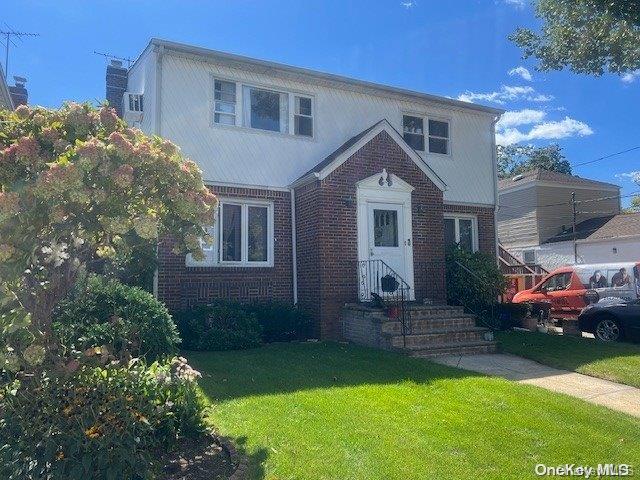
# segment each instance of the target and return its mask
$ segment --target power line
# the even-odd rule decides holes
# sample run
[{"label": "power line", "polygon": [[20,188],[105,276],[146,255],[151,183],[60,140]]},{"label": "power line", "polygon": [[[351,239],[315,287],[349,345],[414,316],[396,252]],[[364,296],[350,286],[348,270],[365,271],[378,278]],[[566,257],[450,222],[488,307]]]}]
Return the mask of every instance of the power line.
[{"label": "power line", "polygon": [[132,61],[133,63],[133,59],[126,57],[120,57],[109,53],[105,53],[94,51],[94,54],[102,56],[108,59],[118,60],[127,62],[127,67],[130,68]]},{"label": "power line", "polygon": [[640,146],[636,146],[622,151],[603,156],[589,161],[574,164],[570,165],[573,167],[577,167],[586,165],[590,164],[606,159],[626,153],[640,149]]},{"label": "power line", "polygon": [[0,35],[4,35],[6,39],[5,45],[5,79],[6,81],[9,69],[9,55],[10,45],[17,47],[16,43],[12,41],[12,36],[22,41],[22,37],[36,37],[41,35],[39,33],[21,32],[14,30],[5,23],[5,26],[9,29],[5,30],[0,30]]}]

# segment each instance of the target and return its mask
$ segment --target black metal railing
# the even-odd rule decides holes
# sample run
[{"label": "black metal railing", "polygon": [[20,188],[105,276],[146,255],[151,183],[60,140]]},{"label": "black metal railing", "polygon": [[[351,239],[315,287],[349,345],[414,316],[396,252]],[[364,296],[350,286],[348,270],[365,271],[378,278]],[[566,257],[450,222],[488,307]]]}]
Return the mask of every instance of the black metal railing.
[{"label": "black metal railing", "polygon": [[411,316],[407,304],[410,298],[410,287],[406,281],[381,259],[357,261],[358,298],[360,302],[369,302],[379,307],[387,309],[387,314],[392,318],[397,318],[401,324],[401,331],[404,346],[406,347],[406,335],[411,334]]}]

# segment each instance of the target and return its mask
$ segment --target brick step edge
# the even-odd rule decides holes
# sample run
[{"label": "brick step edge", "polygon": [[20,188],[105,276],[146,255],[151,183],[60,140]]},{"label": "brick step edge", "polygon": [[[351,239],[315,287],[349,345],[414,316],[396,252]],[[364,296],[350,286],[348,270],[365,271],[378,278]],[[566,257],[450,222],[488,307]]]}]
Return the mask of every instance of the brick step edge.
[{"label": "brick step edge", "polygon": [[423,358],[444,355],[466,355],[481,354],[496,353],[497,349],[497,342],[491,341],[486,341],[482,342],[477,342],[463,343],[440,345],[436,347],[421,349],[423,350],[413,350],[408,352],[412,357]]},{"label": "brick step edge", "polygon": [[[489,329],[485,327],[469,326],[464,326],[460,327],[442,328],[436,330],[432,330],[427,332],[422,333],[418,333],[414,332],[405,334],[407,338],[412,337],[417,339],[422,338],[428,338],[432,336],[437,335],[452,333],[483,333],[489,331]],[[395,333],[397,332],[389,333],[383,332],[383,334],[392,337],[396,337],[401,338],[404,336],[400,333]]]},{"label": "brick step edge", "polygon": [[438,348],[442,346],[452,345],[456,345],[472,343],[490,341],[485,339],[482,331],[469,331],[465,332],[450,332],[429,336],[406,336],[406,346],[404,346],[404,340],[402,336],[398,336],[392,337],[390,344],[395,347],[404,349],[411,351],[433,348]]},{"label": "brick step edge", "polygon": [[[450,329],[465,329],[476,328],[476,322],[474,318],[470,317],[460,317],[462,318],[414,319],[410,320],[412,334],[427,333],[442,331]],[[401,331],[401,321],[387,322],[382,324],[382,329],[383,334],[394,335],[399,335]]]}]

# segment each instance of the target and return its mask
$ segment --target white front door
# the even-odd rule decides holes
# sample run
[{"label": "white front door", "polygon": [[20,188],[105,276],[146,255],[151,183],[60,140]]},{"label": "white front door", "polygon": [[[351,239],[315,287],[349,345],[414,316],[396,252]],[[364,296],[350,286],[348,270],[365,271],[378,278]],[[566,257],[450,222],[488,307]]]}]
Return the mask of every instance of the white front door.
[{"label": "white front door", "polygon": [[404,230],[405,222],[402,204],[368,203],[367,208],[369,255],[369,260],[382,260],[403,279],[407,278],[406,251],[407,241]]}]

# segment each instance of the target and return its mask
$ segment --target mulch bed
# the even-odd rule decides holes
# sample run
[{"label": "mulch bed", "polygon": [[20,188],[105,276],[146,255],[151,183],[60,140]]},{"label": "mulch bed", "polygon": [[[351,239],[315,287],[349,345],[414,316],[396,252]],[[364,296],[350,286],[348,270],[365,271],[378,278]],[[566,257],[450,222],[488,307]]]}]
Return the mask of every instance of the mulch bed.
[{"label": "mulch bed", "polygon": [[166,454],[164,458],[164,473],[158,477],[162,480],[225,480],[238,477],[236,470],[241,462],[233,446],[227,441],[210,434],[196,439],[182,439],[174,452]]}]

